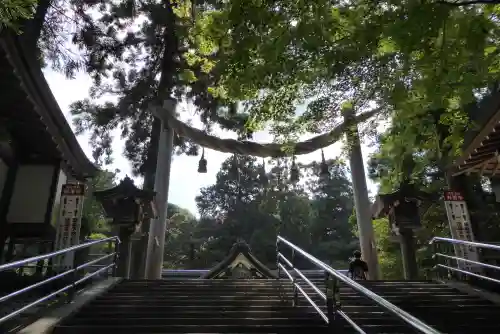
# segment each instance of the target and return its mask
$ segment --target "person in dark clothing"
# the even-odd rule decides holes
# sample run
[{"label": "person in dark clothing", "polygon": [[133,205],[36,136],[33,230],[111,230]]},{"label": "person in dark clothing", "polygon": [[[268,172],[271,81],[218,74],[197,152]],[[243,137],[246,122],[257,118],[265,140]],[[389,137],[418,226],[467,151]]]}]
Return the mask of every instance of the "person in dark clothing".
[{"label": "person in dark clothing", "polygon": [[355,280],[366,280],[366,274],[368,271],[368,267],[366,262],[362,260],[361,259],[361,252],[357,250],[356,250],[353,255],[354,255],[354,259],[350,261],[349,268],[349,272],[348,272],[350,277]]}]

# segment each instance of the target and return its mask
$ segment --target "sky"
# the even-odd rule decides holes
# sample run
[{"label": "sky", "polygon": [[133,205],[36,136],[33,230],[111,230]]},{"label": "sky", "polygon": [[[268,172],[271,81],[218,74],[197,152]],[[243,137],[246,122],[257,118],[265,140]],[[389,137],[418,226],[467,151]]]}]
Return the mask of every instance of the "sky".
[{"label": "sky", "polygon": [[[195,201],[195,197],[200,193],[200,189],[215,183],[217,173],[223,161],[231,155],[206,149],[205,156],[208,162],[208,173],[200,175],[197,171],[199,157],[181,156],[174,156],[171,169],[171,176],[169,194],[169,202],[189,210],[194,214],[198,215]],[[68,122],[73,128],[69,107],[72,102],[89,97],[88,91],[91,85],[91,78],[84,73],[78,73],[74,79],[68,79],[62,74],[46,68],[44,72],[46,79]],[[119,178],[121,179],[127,175],[132,177],[131,166],[127,159],[123,156],[124,140],[117,134],[114,139],[113,148],[113,163],[105,168],[111,170],[120,169]],[[342,155],[343,145],[339,142],[324,149],[325,156],[328,160]],[[90,137],[86,134],[77,137],[79,143],[88,157],[92,158],[91,149],[88,143]],[[320,150],[306,155],[299,156],[296,161],[307,163],[321,158]],[[272,137],[266,132],[255,133],[253,140],[263,143],[272,141]],[[363,158],[366,172],[366,163],[369,155],[375,149],[362,143]],[[212,133],[223,138],[235,138],[235,135],[228,131],[216,130]],[[177,106],[184,109],[183,115],[194,116],[194,111],[188,105]],[[367,178],[370,194],[374,195],[377,190],[377,186]],[[193,126],[201,127],[197,117],[193,117]],[[142,180],[135,178],[136,185],[142,185]]]}]

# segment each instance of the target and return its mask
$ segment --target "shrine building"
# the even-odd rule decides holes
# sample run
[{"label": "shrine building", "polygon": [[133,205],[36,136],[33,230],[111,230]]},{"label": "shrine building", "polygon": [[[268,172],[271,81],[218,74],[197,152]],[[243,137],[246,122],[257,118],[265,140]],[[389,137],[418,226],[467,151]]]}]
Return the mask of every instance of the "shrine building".
[{"label": "shrine building", "polygon": [[19,245],[24,245],[23,249],[30,248],[39,254],[52,250],[56,232],[55,226],[62,185],[69,182],[84,182],[96,174],[98,170],[85,155],[64,115],[54,97],[43,75],[40,64],[33,54],[25,51],[18,38],[6,36],[0,39],[0,76],[2,77],[0,91],[1,102],[0,113],[0,195],[0,263],[10,262]]}]

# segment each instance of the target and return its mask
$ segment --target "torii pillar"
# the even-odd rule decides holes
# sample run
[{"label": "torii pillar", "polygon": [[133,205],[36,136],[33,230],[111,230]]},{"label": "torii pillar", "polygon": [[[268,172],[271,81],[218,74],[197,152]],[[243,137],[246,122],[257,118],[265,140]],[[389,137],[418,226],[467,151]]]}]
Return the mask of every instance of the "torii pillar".
[{"label": "torii pillar", "polygon": [[[349,154],[350,165],[353,189],[356,215],[359,235],[359,239],[362,256],[368,265],[368,278],[372,280],[378,280],[380,275],[378,259],[371,213],[371,204],[369,199],[365,173],[358,128],[356,124],[352,124],[349,128],[346,135],[347,139]],[[354,117],[354,112],[352,108],[343,110],[344,121],[347,122]]]},{"label": "torii pillar", "polygon": [[146,261],[146,279],[154,280],[155,279],[161,279],[162,273],[165,238],[167,218],[168,197],[171,165],[172,159],[174,135],[173,129],[165,122],[166,117],[162,116],[163,113],[174,113],[176,106],[176,100],[170,99],[164,102],[163,108],[158,108],[154,110],[155,117],[161,118],[162,122],[161,131],[159,140],[157,162],[155,177],[155,184],[154,189],[157,195],[158,216],[151,220],[148,243]]}]

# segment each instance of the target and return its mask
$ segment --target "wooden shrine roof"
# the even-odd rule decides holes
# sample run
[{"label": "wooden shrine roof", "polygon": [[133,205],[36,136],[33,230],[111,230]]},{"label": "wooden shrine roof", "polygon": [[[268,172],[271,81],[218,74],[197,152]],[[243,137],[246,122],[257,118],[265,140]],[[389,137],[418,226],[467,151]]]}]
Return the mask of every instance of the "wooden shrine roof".
[{"label": "wooden shrine roof", "polygon": [[453,163],[454,176],[466,173],[479,173],[482,175],[490,177],[496,176],[500,176],[500,160],[499,156],[500,144],[500,92],[496,92],[481,101],[475,112],[471,113],[471,121],[475,127],[467,133],[464,139],[463,152],[462,156]]},{"label": "wooden shrine roof", "polygon": [[16,145],[18,153],[17,159],[30,161],[53,162],[62,161],[64,168],[68,174],[78,179],[83,179],[95,175],[99,169],[88,159],[78,142],[74,133],[66,120],[45,79],[38,61],[33,54],[26,53],[18,37],[4,33],[0,39],[0,97],[2,101],[2,108],[0,108],[0,118]]},{"label": "wooden shrine roof", "polygon": [[256,258],[252,253],[248,244],[242,241],[238,241],[240,242],[235,243],[231,249],[228,256],[219,263],[208,272],[202,275],[200,278],[207,279],[213,279],[220,278],[224,276],[225,272],[233,263],[233,261],[237,260],[238,256],[242,255],[256,270],[262,278],[276,278],[276,275],[267,267]]}]

